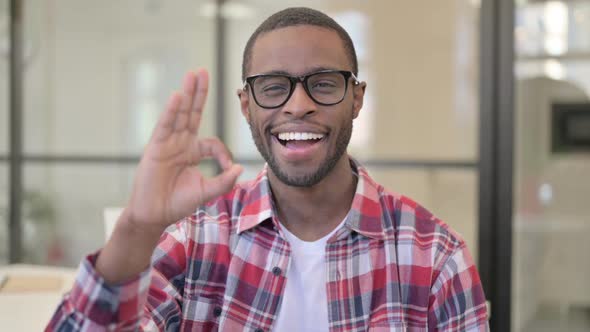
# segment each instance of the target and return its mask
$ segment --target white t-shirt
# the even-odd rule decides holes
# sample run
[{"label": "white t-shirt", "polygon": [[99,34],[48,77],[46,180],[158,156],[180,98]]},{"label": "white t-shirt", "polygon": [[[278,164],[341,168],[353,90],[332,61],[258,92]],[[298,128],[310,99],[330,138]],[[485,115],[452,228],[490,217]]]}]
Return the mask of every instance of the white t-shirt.
[{"label": "white t-shirt", "polygon": [[280,309],[273,330],[278,332],[289,331],[325,332],[329,330],[328,323],[328,307],[326,289],[326,275],[325,248],[328,240],[344,223],[344,219],[336,228],[327,235],[316,241],[310,242],[302,241],[282,226],[282,230],[291,248],[291,261],[286,276],[287,280]]}]

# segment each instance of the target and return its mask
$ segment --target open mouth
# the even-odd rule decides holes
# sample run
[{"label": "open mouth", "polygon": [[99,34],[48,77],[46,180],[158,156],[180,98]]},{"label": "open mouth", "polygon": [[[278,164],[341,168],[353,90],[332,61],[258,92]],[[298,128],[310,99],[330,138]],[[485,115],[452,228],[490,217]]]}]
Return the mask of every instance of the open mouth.
[{"label": "open mouth", "polygon": [[286,132],[273,135],[281,145],[287,148],[295,149],[308,147],[313,145],[325,139],[326,135],[322,134],[303,132]]}]

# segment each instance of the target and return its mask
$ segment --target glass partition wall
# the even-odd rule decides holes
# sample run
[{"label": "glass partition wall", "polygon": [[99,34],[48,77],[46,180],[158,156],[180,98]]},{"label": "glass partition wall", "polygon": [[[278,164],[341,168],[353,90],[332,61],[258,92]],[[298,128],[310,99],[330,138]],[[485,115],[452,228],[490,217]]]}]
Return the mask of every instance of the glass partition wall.
[{"label": "glass partition wall", "polygon": [[515,83],[515,156],[514,173],[513,266],[512,325],[514,331],[590,331],[590,262],[587,257],[590,252],[590,208],[587,203],[590,194],[590,1],[516,1],[514,30],[516,58],[514,66]]},{"label": "glass partition wall", "polygon": [[[23,139],[22,192],[20,229],[22,244],[19,262],[49,265],[76,266],[84,254],[97,250],[105,241],[103,214],[104,208],[124,205],[128,196],[136,164],[158,116],[173,91],[180,88],[185,71],[199,67],[215,68],[215,16],[205,9],[206,1],[175,2],[147,1],[61,1],[21,1],[23,31],[20,42],[23,50],[22,83],[22,128],[9,128],[13,131],[19,130]],[[203,119],[202,135],[211,136],[215,133],[216,99],[210,98]],[[5,185],[6,165],[0,164],[0,212],[4,211],[6,194],[10,193]],[[7,133],[5,102],[9,98],[0,98],[0,132]],[[6,134],[0,137],[0,162],[8,160]],[[2,75],[0,94],[5,95],[7,75]],[[7,227],[1,227],[0,239],[7,239]],[[209,174],[215,173],[211,163],[203,166]],[[5,72],[5,56],[0,61],[0,71]],[[2,6],[7,7],[7,1],[1,1]],[[0,221],[4,221],[4,214],[0,213]],[[213,84],[211,94],[217,93]]]}]

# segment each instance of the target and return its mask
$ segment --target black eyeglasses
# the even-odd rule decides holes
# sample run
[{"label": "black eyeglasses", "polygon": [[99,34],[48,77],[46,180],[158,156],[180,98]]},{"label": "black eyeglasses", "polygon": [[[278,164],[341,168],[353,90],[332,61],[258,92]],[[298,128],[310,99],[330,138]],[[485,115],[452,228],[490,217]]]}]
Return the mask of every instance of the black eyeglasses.
[{"label": "black eyeglasses", "polygon": [[315,103],[325,106],[330,106],[340,103],[344,98],[346,94],[349,80],[352,76],[354,85],[358,85],[359,81],[352,72],[348,71],[330,70],[325,70],[302,76],[293,76],[278,74],[263,74],[246,77],[244,89],[249,85],[255,101],[260,107],[268,109],[277,108],[283,106],[289,99],[292,95],[298,82],[301,82],[307,94]]}]

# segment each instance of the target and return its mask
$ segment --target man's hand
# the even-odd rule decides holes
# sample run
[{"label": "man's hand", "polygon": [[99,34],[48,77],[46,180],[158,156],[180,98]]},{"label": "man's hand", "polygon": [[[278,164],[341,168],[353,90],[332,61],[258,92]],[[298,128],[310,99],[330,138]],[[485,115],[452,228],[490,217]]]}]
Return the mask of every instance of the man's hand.
[{"label": "man's hand", "polygon": [[[182,91],[172,94],[166,110],[161,116],[155,128],[152,136],[145,150],[137,171],[128,210],[131,222],[138,225],[148,225],[165,227],[194,212],[196,207],[230,190],[235,183],[242,170],[241,166],[232,164],[231,156],[225,145],[217,138],[199,139],[198,133],[202,112],[208,92],[208,73],[202,69],[197,74],[191,73],[187,74]],[[223,173],[211,179],[206,179],[195,166],[199,164],[202,158],[215,157],[223,169]]]},{"label": "man's hand", "polygon": [[[232,163],[231,156],[225,145],[217,138],[198,139],[198,133],[201,117],[208,91],[208,73],[201,69],[197,74],[191,72],[187,74],[181,91],[173,94],[165,111],[160,117],[142,157],[137,170],[130,200],[118,222],[109,241],[98,257],[96,269],[108,282],[113,283],[122,281],[137,274],[147,267],[152,253],[164,229],[180,219],[191,214],[200,205],[228,191],[232,188],[242,171],[242,167]],[[222,174],[207,180],[196,167],[202,159],[209,157],[216,158],[223,170]]]}]

